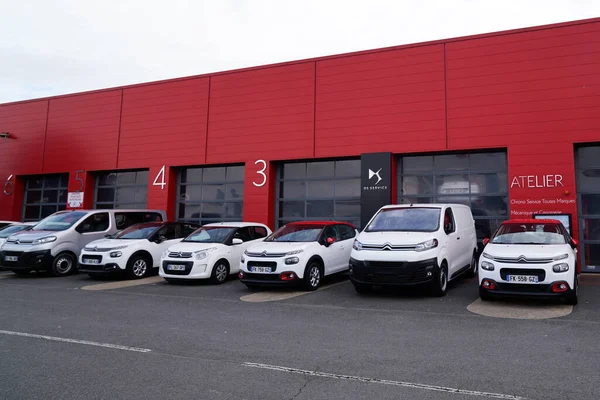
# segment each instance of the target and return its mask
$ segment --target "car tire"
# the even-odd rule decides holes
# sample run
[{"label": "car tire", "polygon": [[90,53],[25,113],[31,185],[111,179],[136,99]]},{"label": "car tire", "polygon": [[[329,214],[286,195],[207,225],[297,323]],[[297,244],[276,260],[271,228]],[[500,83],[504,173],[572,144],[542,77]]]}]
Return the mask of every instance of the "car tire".
[{"label": "car tire", "polygon": [[357,293],[360,294],[364,294],[371,293],[373,289],[373,286],[368,284],[358,283],[353,283],[354,288]]},{"label": "car tire", "polygon": [[578,289],[579,285],[578,280],[579,280],[577,276],[575,276],[574,281],[574,290],[571,291],[567,296],[565,301],[567,305],[572,305],[574,306],[578,304]]},{"label": "car tire", "polygon": [[225,283],[229,275],[230,269],[228,263],[223,260],[218,260],[215,264],[212,270],[210,279],[213,284],[221,284]]},{"label": "car tire", "polygon": [[446,264],[442,264],[435,280],[433,283],[433,295],[436,297],[442,297],[446,295],[448,285],[447,270]]},{"label": "car tire", "polygon": [[51,274],[57,277],[61,277],[69,275],[76,271],[76,260],[75,256],[68,252],[64,252],[58,254],[54,259],[51,266],[50,270]]},{"label": "car tire", "polygon": [[470,268],[468,271],[467,276],[471,278],[477,276],[478,267],[478,263],[477,256],[476,252],[474,250],[472,257]]},{"label": "car tire", "polygon": [[482,301],[492,301],[493,299],[493,297],[483,289],[480,286],[479,291],[479,296]]},{"label": "car tire", "polygon": [[129,278],[134,279],[141,279],[148,276],[150,272],[151,268],[151,263],[146,255],[139,254],[131,257],[128,261],[126,269]]},{"label": "car tire", "polygon": [[24,276],[29,275],[31,272],[31,270],[13,270],[11,271],[17,275],[22,276]]},{"label": "car tire", "polygon": [[315,261],[311,261],[307,266],[304,272],[304,289],[308,291],[313,291],[318,289],[321,283],[323,275],[323,269],[319,262]]}]

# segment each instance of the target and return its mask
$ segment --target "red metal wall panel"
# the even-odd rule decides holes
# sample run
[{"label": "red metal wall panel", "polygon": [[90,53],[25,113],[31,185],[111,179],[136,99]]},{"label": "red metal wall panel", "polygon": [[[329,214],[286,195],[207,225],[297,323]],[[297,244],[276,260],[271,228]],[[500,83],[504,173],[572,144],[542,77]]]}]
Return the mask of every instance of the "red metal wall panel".
[{"label": "red metal wall panel", "polygon": [[50,100],[45,152],[43,169],[43,173],[65,172],[77,169],[94,170],[110,170],[116,168],[121,104],[121,90],[113,90],[104,92],[70,96]]},{"label": "red metal wall panel", "polygon": [[325,157],[383,151],[404,152],[442,150],[446,147],[445,125],[444,60],[443,45],[431,45],[334,59],[317,62],[316,115],[316,157]]},{"label": "red metal wall panel", "polygon": [[147,168],[150,160],[157,160],[164,165],[201,164],[205,163],[206,127],[209,78],[200,78],[169,83],[149,85],[124,90],[118,163],[118,168]]},{"label": "red metal wall panel", "polygon": [[314,63],[304,63],[295,65],[242,72],[211,77],[207,150],[207,163],[243,162],[249,159],[265,159],[269,160],[313,157],[314,119]]}]

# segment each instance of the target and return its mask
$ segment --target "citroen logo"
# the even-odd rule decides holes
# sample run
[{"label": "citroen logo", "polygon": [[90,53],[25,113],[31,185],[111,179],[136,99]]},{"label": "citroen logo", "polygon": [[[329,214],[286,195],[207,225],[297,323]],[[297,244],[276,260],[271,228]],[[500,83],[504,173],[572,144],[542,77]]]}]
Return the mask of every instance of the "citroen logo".
[{"label": "citroen logo", "polygon": [[522,263],[523,263],[527,262],[527,258],[524,256],[522,255],[517,258],[517,262]]},{"label": "citroen logo", "polygon": [[383,247],[383,250],[391,251],[392,249],[392,245],[389,243],[385,243]]},{"label": "citroen logo", "polygon": [[267,255],[267,251],[266,250],[262,252],[261,255],[262,257],[266,257]]},{"label": "citroen logo", "polygon": [[20,240],[18,238],[15,242],[15,244],[20,244]]}]

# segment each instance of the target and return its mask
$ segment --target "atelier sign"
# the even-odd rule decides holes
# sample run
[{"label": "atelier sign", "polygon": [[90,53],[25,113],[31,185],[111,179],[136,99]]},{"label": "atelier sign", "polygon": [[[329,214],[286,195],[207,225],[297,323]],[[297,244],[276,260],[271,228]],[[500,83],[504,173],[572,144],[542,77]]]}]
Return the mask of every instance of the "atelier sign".
[{"label": "atelier sign", "polygon": [[517,187],[518,188],[547,188],[564,187],[563,181],[563,176],[556,174],[550,174],[546,175],[526,175],[514,176],[511,182],[511,188]]}]

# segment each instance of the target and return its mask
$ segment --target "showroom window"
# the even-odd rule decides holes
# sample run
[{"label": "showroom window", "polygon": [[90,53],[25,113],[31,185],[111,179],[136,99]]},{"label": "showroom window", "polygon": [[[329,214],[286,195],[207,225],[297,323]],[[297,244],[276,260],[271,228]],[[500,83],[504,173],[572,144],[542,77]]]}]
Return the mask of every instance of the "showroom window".
[{"label": "showroom window", "polygon": [[244,182],[244,165],[235,166],[184,168],[179,171],[178,178],[178,221],[193,222],[203,225],[208,223],[224,221],[241,221],[243,216]]},{"label": "showroom window", "polygon": [[147,206],[148,182],[149,170],[140,170],[138,171],[127,171],[100,173],[96,177],[94,205],[95,209],[145,209]]},{"label": "showroom window", "polygon": [[23,215],[22,217],[23,221],[30,222],[38,221],[58,211],[66,209],[68,186],[68,174],[59,174],[55,175],[49,175],[24,178],[24,187]]},{"label": "showroom window", "polygon": [[360,159],[346,160],[284,163],[279,166],[277,176],[277,213],[276,224],[278,228],[289,222],[303,220],[335,220],[349,222],[359,228],[360,222],[360,195],[361,191],[360,166]]},{"label": "showroom window", "polygon": [[582,261],[581,259],[582,270],[588,272],[600,272],[600,146],[596,146],[582,147],[575,150],[577,185],[579,225],[579,237],[581,244]]},{"label": "showroom window", "polygon": [[503,220],[509,218],[508,193],[507,158],[505,152],[480,152],[478,153],[407,156],[399,157],[397,164],[397,172],[398,186],[397,200],[399,204],[422,203],[460,203],[470,206],[475,220],[478,239],[480,246],[483,239],[489,237]]}]

